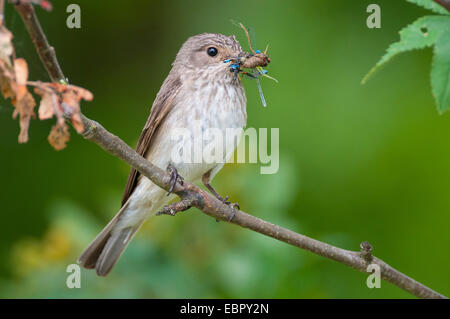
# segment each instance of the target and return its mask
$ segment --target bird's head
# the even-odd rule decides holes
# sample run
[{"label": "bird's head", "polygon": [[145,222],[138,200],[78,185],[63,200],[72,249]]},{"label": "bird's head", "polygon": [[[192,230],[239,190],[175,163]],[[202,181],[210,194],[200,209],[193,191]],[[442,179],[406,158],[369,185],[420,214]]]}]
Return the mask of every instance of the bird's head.
[{"label": "bird's head", "polygon": [[264,62],[255,64],[266,66],[271,60],[264,54],[260,53],[256,54],[243,51],[241,46],[234,35],[226,36],[221,34],[203,33],[189,38],[183,45],[179,51],[173,66],[201,73],[207,72],[209,76],[216,76],[220,79],[227,78],[236,78],[236,74],[240,72],[240,66],[247,67],[251,61],[255,62],[258,56],[264,56]]},{"label": "bird's head", "polygon": [[201,69],[207,68],[213,65],[219,65],[223,64],[223,61],[234,56],[242,55],[242,50],[241,46],[234,36],[227,36],[220,34],[204,33],[190,37],[182,46],[178,53],[174,64],[181,64],[186,67],[190,68]]}]

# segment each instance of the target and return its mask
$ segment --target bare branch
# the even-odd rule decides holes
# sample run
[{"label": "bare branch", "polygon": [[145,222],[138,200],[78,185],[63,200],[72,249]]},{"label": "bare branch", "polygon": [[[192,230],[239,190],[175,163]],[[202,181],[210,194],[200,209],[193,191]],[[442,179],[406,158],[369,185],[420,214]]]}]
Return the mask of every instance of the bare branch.
[{"label": "bare branch", "polygon": [[[382,278],[410,293],[421,298],[447,298],[400,272],[376,257],[372,256],[372,246],[366,242],[361,244],[361,252],[351,251],[339,248],[294,232],[251,215],[239,210],[230,223],[246,228],[324,257],[352,267],[362,272],[366,272],[369,264],[379,265]],[[108,131],[98,123],[82,115],[80,116],[84,125],[83,137],[96,143],[106,151],[126,162],[163,189],[168,190],[170,186],[170,175],[166,172],[143,158],[119,138]],[[218,220],[228,221],[234,212],[230,207],[197,186],[185,181],[182,185],[178,182],[172,191],[181,198],[181,202],[175,204],[168,208],[166,214],[172,208],[174,213],[185,210],[193,205],[206,214]],[[64,78],[53,49],[48,43],[33,9],[30,4],[17,4],[16,8],[23,20],[35,45],[40,57],[53,81],[59,81]]]},{"label": "bare branch", "polygon": [[34,7],[30,4],[19,4],[14,5],[16,9],[20,15],[35,46],[40,58],[44,65],[52,81],[57,82],[65,81],[65,78],[57,59],[54,48],[50,46],[35,13]]}]

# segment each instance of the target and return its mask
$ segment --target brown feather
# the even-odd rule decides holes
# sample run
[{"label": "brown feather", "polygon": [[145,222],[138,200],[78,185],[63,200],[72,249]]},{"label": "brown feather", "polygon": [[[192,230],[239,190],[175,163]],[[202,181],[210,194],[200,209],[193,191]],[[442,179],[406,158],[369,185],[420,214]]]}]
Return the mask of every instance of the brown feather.
[{"label": "brown feather", "polygon": [[[174,100],[181,86],[180,78],[172,75],[176,73],[172,70],[164,82],[153,104],[150,115],[143,129],[138,142],[136,152],[145,157],[149,150],[151,145],[152,139],[154,137],[159,125],[164,118],[170,111],[172,109]],[[122,202],[122,206],[125,204],[137,185],[140,173],[132,167],[125,187]]]}]

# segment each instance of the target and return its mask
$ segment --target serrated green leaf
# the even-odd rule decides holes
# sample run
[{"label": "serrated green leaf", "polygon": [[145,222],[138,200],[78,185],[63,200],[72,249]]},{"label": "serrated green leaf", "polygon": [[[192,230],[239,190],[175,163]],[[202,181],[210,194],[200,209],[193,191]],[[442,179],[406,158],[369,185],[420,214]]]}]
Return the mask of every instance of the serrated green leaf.
[{"label": "serrated green leaf", "polygon": [[445,30],[450,28],[450,17],[446,16],[427,16],[420,18],[400,31],[400,41],[392,44],[387,49],[386,53],[370,71],[365,76],[362,81],[362,85],[378,70],[395,56],[401,53],[413,50],[426,48],[433,45],[440,34]]},{"label": "serrated green leaf", "polygon": [[437,3],[432,0],[405,0],[408,2],[413,3],[417,5],[425,8],[439,14],[449,15],[450,13],[443,7]]},{"label": "serrated green leaf", "polygon": [[431,73],[431,77],[432,91],[436,101],[438,110],[440,114],[450,109],[450,29],[440,35],[436,42],[434,50],[434,54]]}]

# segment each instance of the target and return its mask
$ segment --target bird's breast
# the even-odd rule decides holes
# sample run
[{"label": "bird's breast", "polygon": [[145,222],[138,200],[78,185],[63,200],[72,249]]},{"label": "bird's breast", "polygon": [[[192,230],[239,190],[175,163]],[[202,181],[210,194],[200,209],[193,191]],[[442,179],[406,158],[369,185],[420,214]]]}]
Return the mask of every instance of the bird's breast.
[{"label": "bird's breast", "polygon": [[199,81],[196,83],[190,83],[183,88],[178,102],[180,107],[187,110],[186,125],[189,126],[189,122],[201,122],[202,130],[213,128],[224,130],[228,128],[243,128],[246,124],[246,98],[244,89],[240,83],[232,83],[228,81],[212,80]]},{"label": "bird's breast", "polygon": [[[204,81],[193,83],[184,83],[181,88],[174,102],[174,106],[164,120],[150,151],[148,158],[161,167],[166,167],[168,162],[172,162],[186,180],[192,180],[199,177],[210,169],[227,161],[237,146],[241,136],[237,129],[243,129],[246,124],[246,99],[245,92],[240,83],[232,84],[228,82],[213,81],[209,82]],[[206,154],[213,154],[212,161],[208,160]]]}]

